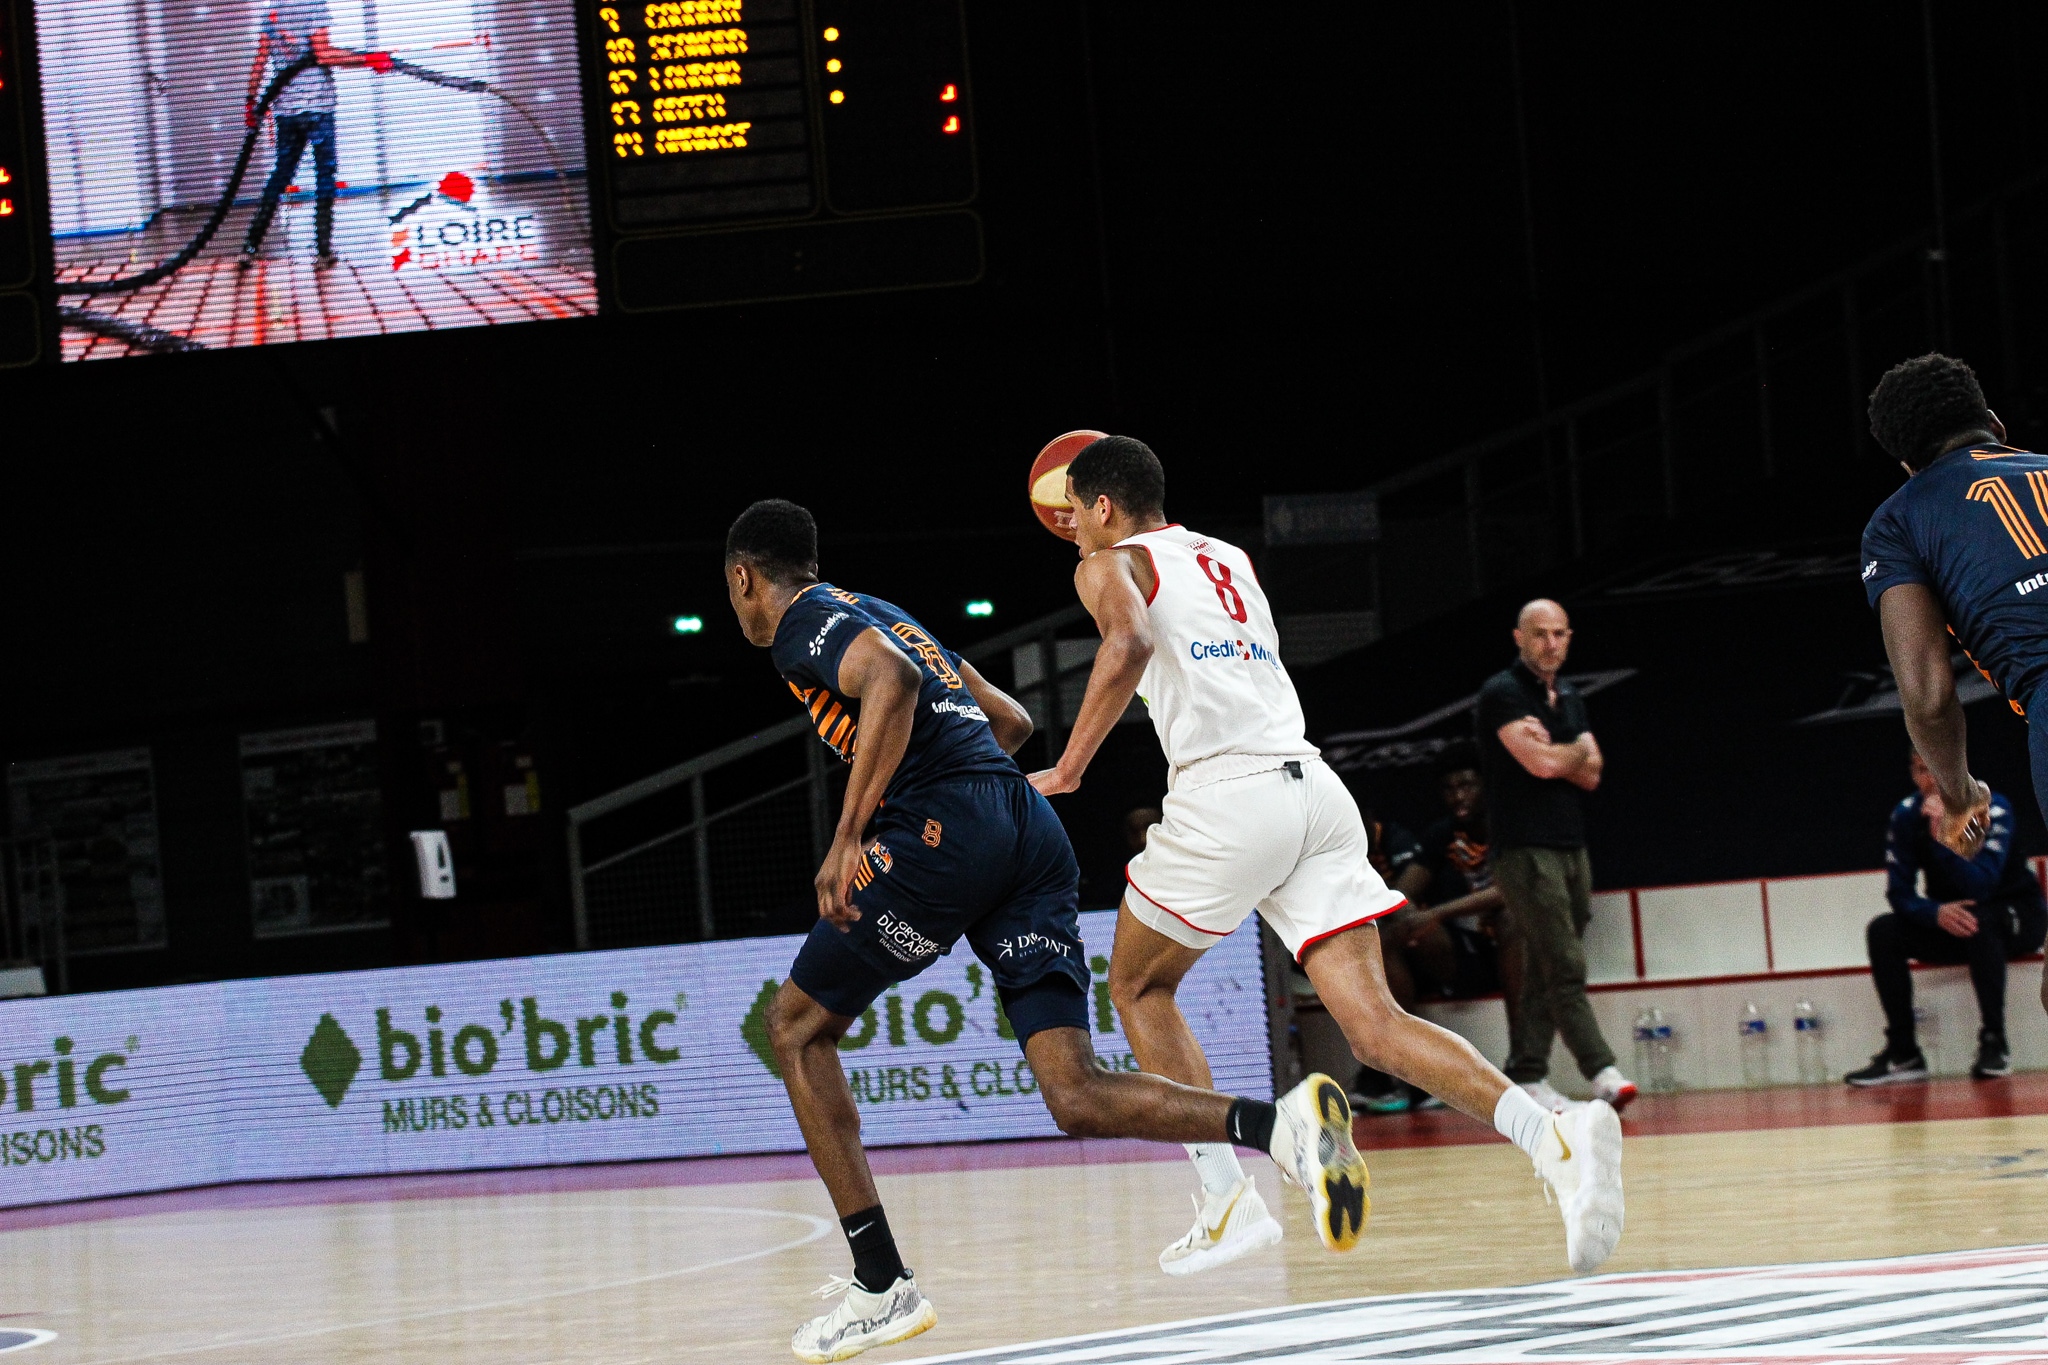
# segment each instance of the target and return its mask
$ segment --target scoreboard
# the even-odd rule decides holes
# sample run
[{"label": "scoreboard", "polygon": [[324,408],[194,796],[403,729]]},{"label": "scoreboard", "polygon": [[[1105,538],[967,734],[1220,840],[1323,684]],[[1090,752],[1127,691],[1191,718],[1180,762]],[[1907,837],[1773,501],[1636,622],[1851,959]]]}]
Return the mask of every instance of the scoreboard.
[{"label": "scoreboard", "polygon": [[[967,213],[862,221],[970,203],[976,191],[962,19],[957,0],[669,0],[635,6],[585,1],[596,19],[591,50],[600,57],[604,96],[590,104],[605,188],[619,305],[628,310],[954,282],[979,276],[979,223]],[[810,220],[806,228],[740,234],[700,230],[726,222]]]},{"label": "scoreboard", "polygon": [[984,268],[963,0],[216,0],[0,0],[0,364],[82,359],[971,283]]}]

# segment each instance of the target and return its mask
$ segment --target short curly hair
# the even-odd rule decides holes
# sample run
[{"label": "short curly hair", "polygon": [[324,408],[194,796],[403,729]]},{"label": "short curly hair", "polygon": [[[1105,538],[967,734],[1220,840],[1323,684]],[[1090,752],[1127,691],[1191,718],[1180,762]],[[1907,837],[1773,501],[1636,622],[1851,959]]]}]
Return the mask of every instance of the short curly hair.
[{"label": "short curly hair", "polygon": [[817,528],[811,512],[797,504],[780,498],[755,501],[735,520],[728,532],[725,550],[726,563],[750,562],[766,577],[778,583],[789,583],[815,576],[817,567]]},{"label": "short curly hair", "polygon": [[1976,429],[1989,429],[1994,421],[1975,373],[1966,362],[1937,353],[1929,353],[1902,362],[1887,371],[1869,397],[1870,433],[1887,453],[1917,472],[1941,455],[1948,440]]},{"label": "short curly hair", "polygon": [[1165,473],[1156,454],[1144,442],[1125,436],[1105,436],[1084,447],[1072,460],[1068,473],[1077,494],[1088,503],[1105,494],[1129,515],[1141,517],[1162,514],[1165,495]]}]

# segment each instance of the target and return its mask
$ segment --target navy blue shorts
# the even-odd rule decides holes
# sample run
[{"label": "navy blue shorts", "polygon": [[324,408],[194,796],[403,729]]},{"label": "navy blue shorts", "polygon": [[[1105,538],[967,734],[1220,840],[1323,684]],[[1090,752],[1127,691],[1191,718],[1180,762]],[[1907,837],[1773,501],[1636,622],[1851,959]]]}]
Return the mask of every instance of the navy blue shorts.
[{"label": "navy blue shorts", "polygon": [[2048,691],[2027,700],[2027,719],[2031,775],[2039,809],[2044,819],[2048,819]]},{"label": "navy blue shorts", "polygon": [[851,897],[862,918],[843,933],[823,918],[814,926],[791,967],[789,979],[832,1013],[857,1019],[888,987],[913,978],[964,937],[989,970],[1019,1044],[1033,1033],[1054,1027],[1088,1028],[1087,991],[1091,981],[1078,931],[1078,866],[1064,830],[1047,801],[1019,775],[964,779],[915,791],[882,807]]}]

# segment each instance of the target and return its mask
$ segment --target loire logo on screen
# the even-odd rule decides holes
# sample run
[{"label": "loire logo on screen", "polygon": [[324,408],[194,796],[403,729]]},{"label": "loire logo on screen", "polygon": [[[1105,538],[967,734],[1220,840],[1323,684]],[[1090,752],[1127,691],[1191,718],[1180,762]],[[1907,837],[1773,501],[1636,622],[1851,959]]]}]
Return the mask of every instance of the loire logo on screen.
[{"label": "loire logo on screen", "polygon": [[[551,1017],[538,995],[498,1001],[496,1019],[451,1019],[439,1005],[427,1005],[415,1016],[380,1007],[353,1033],[331,1012],[322,1012],[298,1059],[310,1086],[330,1109],[339,1110],[360,1081],[386,1086],[435,1081],[491,1081],[485,1088],[421,1096],[414,1085],[401,1095],[378,1094],[386,1134],[656,1117],[660,1111],[659,1088],[650,1080],[637,1080],[640,1069],[667,1067],[682,1057],[674,1033],[687,998],[678,992],[671,1007],[637,1011],[625,991],[609,992],[609,1012]],[[538,1091],[523,1087],[534,1079],[565,1080],[587,1069],[601,1069],[606,1079],[595,1085],[548,1085]],[[491,1086],[515,1077],[523,1088],[499,1091]]]}]

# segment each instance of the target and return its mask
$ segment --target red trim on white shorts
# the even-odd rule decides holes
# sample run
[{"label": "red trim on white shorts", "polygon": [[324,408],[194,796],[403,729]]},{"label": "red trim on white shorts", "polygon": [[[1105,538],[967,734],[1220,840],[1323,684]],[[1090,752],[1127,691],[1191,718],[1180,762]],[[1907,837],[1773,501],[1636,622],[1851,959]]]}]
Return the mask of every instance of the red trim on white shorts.
[{"label": "red trim on white shorts", "polygon": [[1408,899],[1404,898],[1386,909],[1318,935],[1305,941],[1295,955],[1295,961],[1299,963],[1309,948],[1329,938],[1375,921],[1395,912],[1409,904]]},{"label": "red trim on white shorts", "polygon": [[1228,931],[1212,931],[1195,924],[1185,917],[1165,906],[1139,888],[1126,867],[1125,876],[1127,884],[1145,900],[1197,932],[1214,937],[1228,937]]}]

